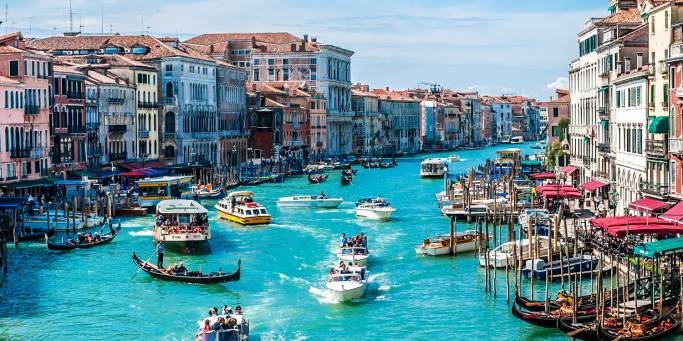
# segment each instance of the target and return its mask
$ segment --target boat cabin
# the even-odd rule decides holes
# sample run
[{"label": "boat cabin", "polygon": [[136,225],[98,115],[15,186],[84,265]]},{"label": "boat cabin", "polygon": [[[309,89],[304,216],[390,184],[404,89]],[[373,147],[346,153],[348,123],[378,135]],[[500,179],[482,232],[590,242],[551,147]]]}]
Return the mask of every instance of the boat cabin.
[{"label": "boat cabin", "polygon": [[192,176],[163,176],[163,177],[143,179],[136,182],[139,189],[139,198],[140,206],[145,207],[152,207],[162,200],[185,198],[191,197]]},{"label": "boat cabin", "polygon": [[157,206],[157,210],[156,227],[164,229],[168,233],[202,232],[208,228],[208,210],[195,201],[189,200],[163,200]]},{"label": "boat cabin", "polygon": [[447,165],[448,159],[444,158],[429,158],[421,162],[420,177],[441,177],[448,172],[448,167]]},{"label": "boat cabin", "polygon": [[521,156],[521,149],[517,148],[507,148],[509,149],[504,149],[496,151],[497,157],[497,161],[502,164],[512,164],[520,160]]}]

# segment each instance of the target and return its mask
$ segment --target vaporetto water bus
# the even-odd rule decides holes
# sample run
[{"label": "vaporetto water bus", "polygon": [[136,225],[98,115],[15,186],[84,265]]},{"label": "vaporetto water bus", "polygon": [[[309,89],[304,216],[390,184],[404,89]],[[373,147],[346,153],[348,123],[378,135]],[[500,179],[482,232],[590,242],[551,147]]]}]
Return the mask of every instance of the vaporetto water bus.
[{"label": "vaporetto water bus", "polygon": [[271,216],[267,211],[265,207],[254,201],[253,193],[249,191],[239,191],[229,193],[228,196],[220,200],[215,206],[217,210],[219,217],[244,225],[254,225],[269,224],[271,220]]},{"label": "vaporetto water bus", "polygon": [[191,198],[192,194],[192,176],[163,176],[165,177],[151,178],[136,181],[136,183],[140,191],[138,201],[139,206],[148,209],[155,207],[162,200],[176,199]]},{"label": "vaporetto water bus", "polygon": [[340,206],[343,201],[343,198],[331,198],[324,195],[296,195],[298,196],[283,197],[277,200],[277,204],[279,207],[298,208],[336,208]]},{"label": "vaporetto water bus", "polygon": [[422,177],[443,178],[444,174],[448,172],[447,164],[448,160],[447,158],[429,158],[421,162],[420,172],[420,176]]},{"label": "vaporetto water bus", "polygon": [[170,246],[176,246],[182,248],[192,248],[204,246],[211,238],[211,232],[208,220],[208,210],[196,201],[183,199],[173,199],[169,200],[164,200],[158,203],[156,209],[156,218],[154,230],[154,236],[155,240],[163,242]]}]

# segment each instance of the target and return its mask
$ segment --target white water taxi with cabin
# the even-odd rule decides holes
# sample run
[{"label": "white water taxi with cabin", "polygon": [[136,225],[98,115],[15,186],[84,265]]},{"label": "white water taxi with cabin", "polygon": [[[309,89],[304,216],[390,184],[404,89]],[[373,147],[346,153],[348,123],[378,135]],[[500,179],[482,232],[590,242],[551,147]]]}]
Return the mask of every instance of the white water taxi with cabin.
[{"label": "white water taxi with cabin", "polygon": [[244,225],[254,225],[269,224],[271,220],[271,216],[267,211],[265,207],[254,201],[253,193],[249,191],[238,191],[236,192],[230,192],[227,197],[220,200],[215,206],[217,210],[219,217]]},{"label": "white water taxi with cabin", "polygon": [[356,215],[359,217],[363,217],[372,219],[383,220],[390,220],[392,215],[396,210],[395,208],[391,207],[391,203],[386,202],[383,198],[379,197],[377,198],[367,198],[359,200],[356,204]]},{"label": "white water taxi with cabin", "polygon": [[420,176],[422,177],[443,178],[444,174],[448,172],[448,168],[447,163],[448,159],[444,158],[428,158],[421,162],[420,169]]},{"label": "white water taxi with cabin", "polygon": [[330,209],[339,207],[343,201],[343,198],[331,198],[322,194],[320,195],[300,195],[287,197],[283,197],[278,199],[277,204],[279,207],[296,208],[328,208]]},{"label": "white water taxi with cabin", "polygon": [[336,254],[340,260],[346,263],[352,262],[350,264],[366,265],[369,257],[369,251],[367,247],[359,246],[355,246],[351,247],[340,247]]},{"label": "white water taxi with cabin", "polygon": [[208,211],[200,204],[192,200],[178,199],[162,200],[157,204],[156,211],[156,218],[154,230],[154,237],[156,241],[163,242],[170,246],[177,246],[183,248],[201,246],[207,243],[211,238],[211,232],[208,220]]},{"label": "white water taxi with cabin", "polygon": [[460,156],[456,154],[453,154],[448,157],[448,161],[452,163],[461,161],[461,160]]},{"label": "white water taxi with cabin", "polygon": [[[489,266],[495,268],[502,268],[508,266],[513,266],[515,258],[519,258],[519,251],[524,260],[531,258],[536,251],[534,250],[539,250],[539,256],[547,256],[550,240],[547,236],[538,236],[538,241],[540,245],[536,246],[536,242],[534,239],[533,248],[535,249],[530,252],[529,247],[530,247],[528,239],[517,240],[504,243],[489,251]],[[479,262],[481,266],[486,266],[486,257],[483,253],[479,258]],[[516,248],[517,254],[514,253]],[[563,244],[561,241],[559,244]]]},{"label": "white water taxi with cabin", "polygon": [[[419,255],[435,256],[450,255],[450,234],[445,234],[423,240],[423,245],[415,246],[415,252]],[[476,250],[477,241],[483,239],[478,236],[478,232],[474,230],[468,230],[464,232],[455,233],[455,245],[454,250],[455,254],[469,252]]]}]

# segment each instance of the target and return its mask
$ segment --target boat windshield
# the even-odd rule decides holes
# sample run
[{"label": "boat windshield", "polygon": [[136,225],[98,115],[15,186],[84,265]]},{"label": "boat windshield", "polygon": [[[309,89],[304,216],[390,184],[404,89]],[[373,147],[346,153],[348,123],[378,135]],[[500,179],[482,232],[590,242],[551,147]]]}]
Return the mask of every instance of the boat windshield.
[{"label": "boat windshield", "polygon": [[367,254],[367,250],[364,248],[345,248],[341,250],[341,254],[344,255],[362,255]]}]

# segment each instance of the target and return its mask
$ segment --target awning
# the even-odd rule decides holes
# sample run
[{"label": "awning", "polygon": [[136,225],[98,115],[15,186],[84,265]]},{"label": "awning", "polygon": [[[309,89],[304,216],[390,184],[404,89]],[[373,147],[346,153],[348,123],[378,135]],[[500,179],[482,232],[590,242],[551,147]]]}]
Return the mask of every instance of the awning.
[{"label": "awning", "polygon": [[609,123],[608,120],[601,120],[600,123],[600,124],[604,129],[608,124]]},{"label": "awning", "polygon": [[569,165],[570,166],[566,166],[562,168],[561,167],[561,171],[565,173],[565,174],[569,176],[570,175],[575,171],[578,169],[576,168],[578,167]]},{"label": "awning", "polygon": [[595,180],[592,180],[579,186],[581,188],[589,192],[592,192],[599,188],[600,188],[606,185],[605,183]]},{"label": "awning", "polygon": [[581,198],[582,195],[579,190],[569,185],[559,184],[547,184],[549,185],[537,186],[535,188],[536,192],[540,195],[546,198]]},{"label": "awning", "polygon": [[129,163],[126,163],[118,164],[117,167],[126,170],[131,171],[142,168],[142,167],[141,163],[137,162],[133,162]]},{"label": "awning", "polygon": [[29,180],[14,182],[12,183],[0,184],[0,186],[9,188],[18,189],[32,188],[35,187],[46,186],[53,185],[53,182],[48,179],[39,179],[35,180]]},{"label": "awning", "polygon": [[163,162],[156,160],[152,160],[154,161],[145,161],[144,163],[144,167],[149,168],[166,168],[166,166]]},{"label": "awning", "polygon": [[600,86],[602,87],[598,88],[598,92],[603,92],[608,90],[609,88],[609,86],[607,85],[603,85],[605,86]]},{"label": "awning", "polygon": [[669,117],[667,116],[658,116],[653,119],[650,124],[648,128],[648,132],[654,134],[663,134],[668,133],[669,129]]},{"label": "awning", "polygon": [[542,164],[542,160],[523,160],[519,163],[523,166],[541,166]]},{"label": "awning", "polygon": [[634,252],[637,255],[649,258],[654,258],[663,256],[683,251],[683,238],[671,238],[652,242],[639,245],[635,247]]},{"label": "awning", "polygon": [[671,205],[667,203],[659,200],[649,198],[643,198],[630,203],[628,207],[631,209],[636,210],[643,212],[650,212],[665,208]]},{"label": "awning", "polygon": [[595,227],[604,230],[611,235],[620,237],[629,234],[655,234],[662,235],[679,233],[683,233],[683,228],[661,218],[634,216],[620,216],[618,217],[594,218],[589,221]]},{"label": "awning", "polygon": [[542,172],[544,173],[539,173],[531,174],[530,177],[533,180],[539,180],[554,179],[556,178],[556,174],[552,172]]},{"label": "awning", "polygon": [[664,219],[664,220],[676,223],[681,223],[682,220],[683,222],[683,201],[675,205],[667,211],[659,216],[659,218]]}]

